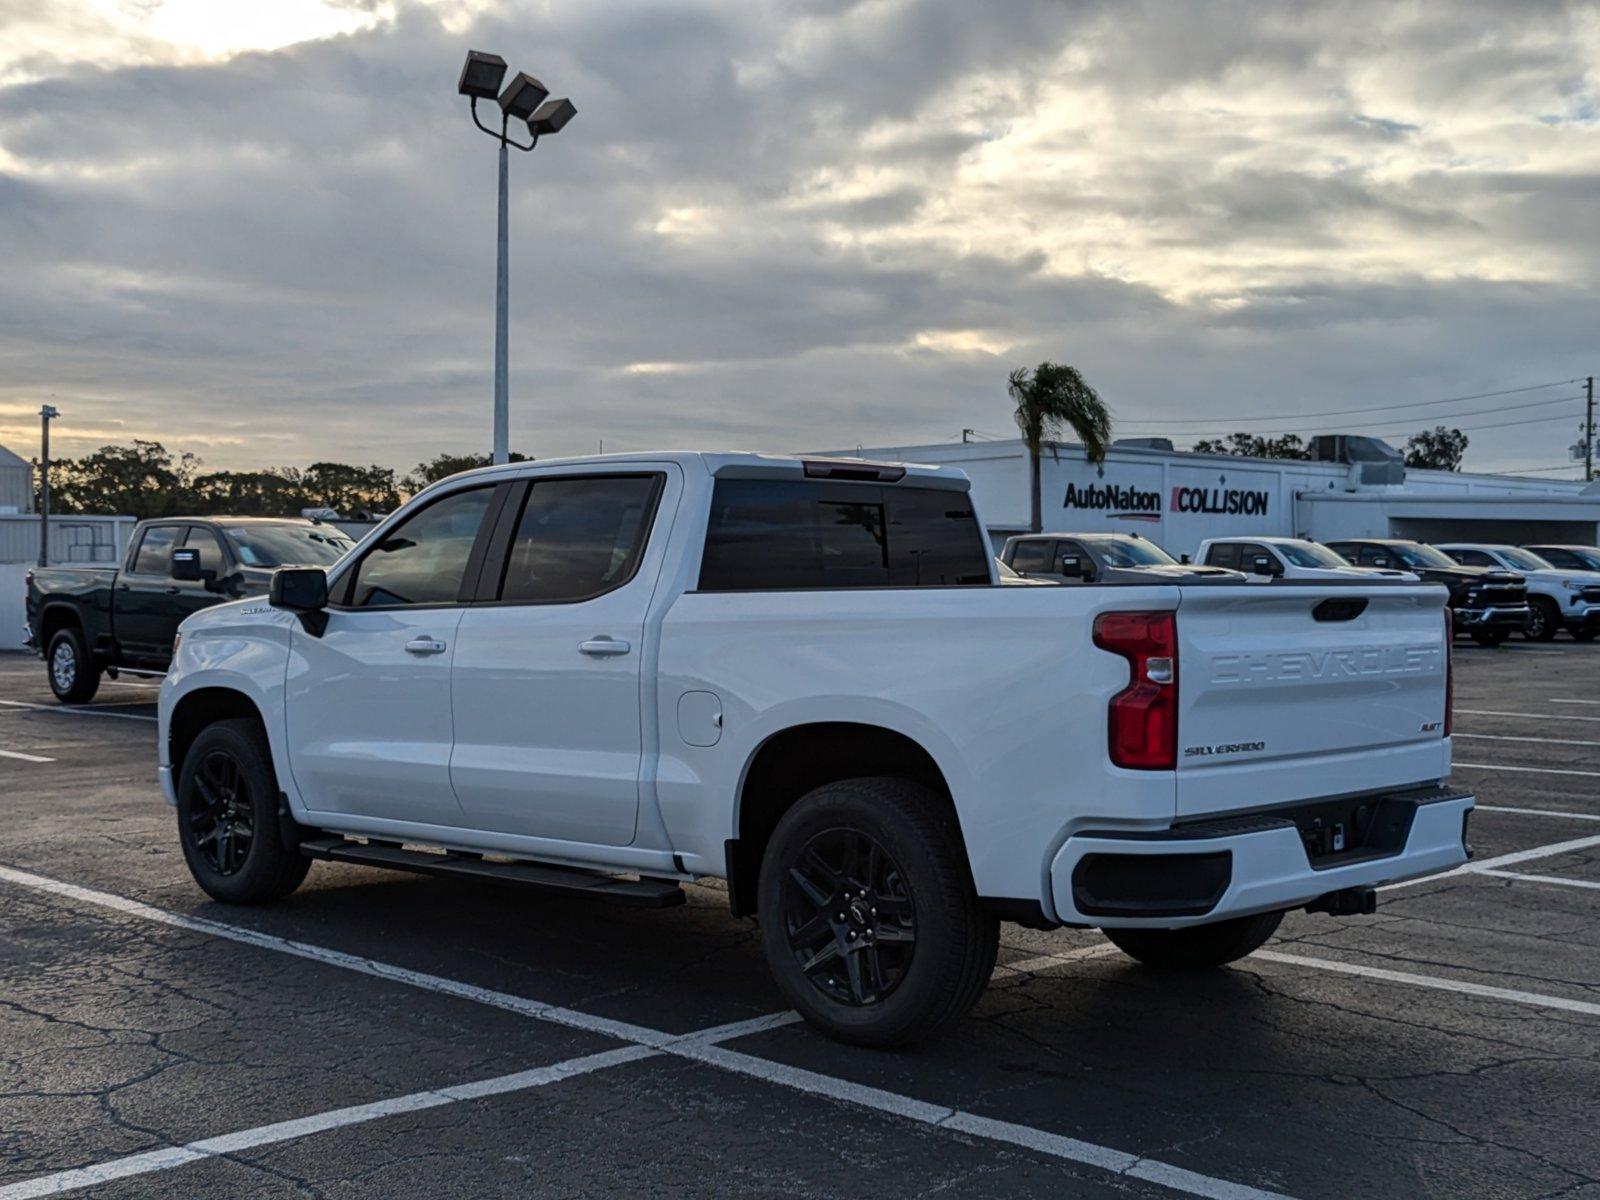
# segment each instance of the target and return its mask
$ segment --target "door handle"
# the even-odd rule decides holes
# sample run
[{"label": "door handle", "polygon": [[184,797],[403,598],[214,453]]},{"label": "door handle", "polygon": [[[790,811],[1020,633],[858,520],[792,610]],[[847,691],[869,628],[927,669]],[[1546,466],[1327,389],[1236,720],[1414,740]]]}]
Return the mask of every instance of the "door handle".
[{"label": "door handle", "polygon": [[598,657],[626,655],[632,649],[629,642],[602,635],[596,638],[582,642],[579,647],[580,651],[587,655]]},{"label": "door handle", "polygon": [[406,652],[416,655],[429,655],[443,653],[447,648],[447,644],[443,641],[424,636],[415,639],[405,644]]}]

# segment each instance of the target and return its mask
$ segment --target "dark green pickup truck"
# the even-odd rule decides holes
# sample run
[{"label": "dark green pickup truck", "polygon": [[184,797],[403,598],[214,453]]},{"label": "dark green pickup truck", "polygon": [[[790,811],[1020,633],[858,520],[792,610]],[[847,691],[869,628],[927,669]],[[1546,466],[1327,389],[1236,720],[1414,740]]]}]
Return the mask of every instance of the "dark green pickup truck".
[{"label": "dark green pickup truck", "polygon": [[309,520],[284,518],[173,517],[143,521],[134,529],[122,567],[38,567],[27,576],[27,637],[29,646],[45,658],[51,690],[64,703],[84,703],[95,694],[103,674],[120,671],[164,672],[170,662],[176,630],[183,619],[200,609],[226,601],[266,593],[272,572],[283,566],[331,566],[354,544],[337,527]]}]

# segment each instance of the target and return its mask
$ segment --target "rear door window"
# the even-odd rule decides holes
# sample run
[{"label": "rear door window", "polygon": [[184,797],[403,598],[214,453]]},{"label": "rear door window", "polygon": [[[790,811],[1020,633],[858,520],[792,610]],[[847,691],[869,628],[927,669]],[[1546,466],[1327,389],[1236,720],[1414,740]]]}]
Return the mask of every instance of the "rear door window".
[{"label": "rear door window", "polygon": [[1038,573],[1048,570],[1052,542],[1040,540],[1019,542],[1014,548],[1011,565],[1014,570],[1020,573]]},{"label": "rear door window", "polygon": [[177,538],[183,527],[166,525],[147,528],[140,543],[132,569],[137,574],[169,577],[171,572],[171,552],[177,543]]},{"label": "rear door window", "polygon": [[1240,559],[1240,553],[1239,546],[1234,543],[1222,543],[1209,546],[1206,558],[1206,565],[1232,569],[1238,566]]},{"label": "rear door window", "polygon": [[531,487],[518,522],[498,597],[503,601],[529,603],[568,603],[589,599],[624,585],[634,574],[647,537],[661,482],[659,475],[537,479]]},{"label": "rear door window", "polygon": [[715,487],[699,585],[704,591],[786,590],[812,588],[985,585],[992,583],[987,542],[966,493],[941,489],[859,483],[723,479]]}]

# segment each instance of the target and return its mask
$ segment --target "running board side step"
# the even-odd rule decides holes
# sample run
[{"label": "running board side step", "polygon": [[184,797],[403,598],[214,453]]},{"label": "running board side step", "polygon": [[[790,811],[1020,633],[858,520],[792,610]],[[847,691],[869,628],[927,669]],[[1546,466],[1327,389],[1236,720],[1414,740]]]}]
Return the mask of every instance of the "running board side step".
[{"label": "running board side step", "polygon": [[337,837],[323,837],[301,841],[300,852],[313,859],[480,880],[646,908],[667,908],[684,904],[686,895],[676,881],[647,878],[629,878],[576,868],[522,861],[489,860],[480,856],[455,852],[440,853],[409,849],[395,843],[379,841],[359,842]]}]

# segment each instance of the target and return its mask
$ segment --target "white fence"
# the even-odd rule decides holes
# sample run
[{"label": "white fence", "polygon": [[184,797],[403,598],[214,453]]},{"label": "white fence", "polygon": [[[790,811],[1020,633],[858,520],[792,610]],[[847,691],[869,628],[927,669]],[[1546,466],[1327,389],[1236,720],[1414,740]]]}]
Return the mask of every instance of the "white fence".
[{"label": "white fence", "polygon": [[[38,517],[34,515],[0,514],[0,649],[20,649],[24,647],[23,627],[25,620],[25,577],[37,560],[39,539]],[[87,565],[113,567],[119,564],[136,521],[132,516],[92,516],[66,515],[52,517],[50,524],[50,561],[52,565]]]}]

